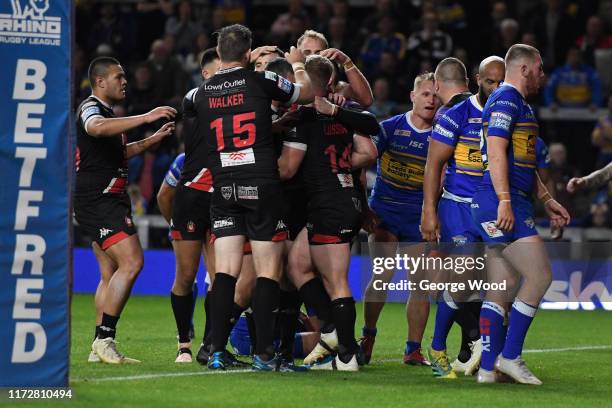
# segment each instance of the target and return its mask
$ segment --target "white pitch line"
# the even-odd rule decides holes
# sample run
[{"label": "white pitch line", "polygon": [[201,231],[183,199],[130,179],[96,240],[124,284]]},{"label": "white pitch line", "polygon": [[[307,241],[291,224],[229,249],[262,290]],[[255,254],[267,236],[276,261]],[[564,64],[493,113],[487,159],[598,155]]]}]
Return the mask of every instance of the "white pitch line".
[{"label": "white pitch line", "polygon": [[[163,378],[191,376],[208,375],[217,375],[255,373],[250,369],[237,369],[235,370],[230,370],[186,372],[156,373],[128,376],[107,377],[95,378],[77,378],[69,380],[71,383],[96,382],[121,381],[140,380]],[[559,348],[539,349],[529,349],[523,350],[523,353],[548,353],[572,351],[580,351],[607,350],[612,349],[612,345],[598,345],[596,346],[583,346]],[[383,359],[379,360],[374,360],[375,363],[380,363],[399,362],[399,359]]]}]

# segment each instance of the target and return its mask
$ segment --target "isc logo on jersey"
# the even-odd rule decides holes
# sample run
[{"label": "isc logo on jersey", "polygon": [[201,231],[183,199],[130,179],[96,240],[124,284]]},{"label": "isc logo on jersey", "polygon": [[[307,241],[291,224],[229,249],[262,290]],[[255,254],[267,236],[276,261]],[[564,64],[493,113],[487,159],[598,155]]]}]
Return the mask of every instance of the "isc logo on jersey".
[{"label": "isc logo on jersey", "polygon": [[[49,0],[10,0],[11,10],[10,14],[0,13],[0,43],[23,44],[53,46],[61,46],[61,17],[49,16],[45,15],[49,8]],[[4,7],[9,4],[9,0],[0,1],[0,7]]]}]

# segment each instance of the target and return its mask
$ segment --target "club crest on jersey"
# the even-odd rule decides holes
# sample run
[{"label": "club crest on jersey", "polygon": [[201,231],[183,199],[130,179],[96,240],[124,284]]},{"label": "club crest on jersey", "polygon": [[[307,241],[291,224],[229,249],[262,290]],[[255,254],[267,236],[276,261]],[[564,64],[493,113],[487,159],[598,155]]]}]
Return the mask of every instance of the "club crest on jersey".
[{"label": "club crest on jersey", "polygon": [[229,200],[231,198],[233,191],[233,187],[231,186],[222,186],[221,188],[221,192],[222,196],[225,200]]},{"label": "club crest on jersey", "polygon": [[100,228],[99,232],[100,234],[100,238],[103,238],[109,235],[113,230],[111,229],[104,228]]},{"label": "club crest on jersey", "polygon": [[132,219],[130,217],[126,216],[125,219],[125,223],[128,227],[132,227],[133,223]]},{"label": "club crest on jersey", "polygon": [[496,222],[494,219],[493,221],[483,222],[482,221],[481,225],[489,237],[494,238],[503,237],[503,232],[496,226]]},{"label": "club crest on jersey", "polygon": [[193,221],[189,221],[186,227],[188,232],[193,233],[195,231],[195,227],[196,227],[194,222]]},{"label": "club crest on jersey", "polygon": [[531,217],[529,217],[523,221],[528,228],[533,229],[535,228],[535,223],[533,218]]}]

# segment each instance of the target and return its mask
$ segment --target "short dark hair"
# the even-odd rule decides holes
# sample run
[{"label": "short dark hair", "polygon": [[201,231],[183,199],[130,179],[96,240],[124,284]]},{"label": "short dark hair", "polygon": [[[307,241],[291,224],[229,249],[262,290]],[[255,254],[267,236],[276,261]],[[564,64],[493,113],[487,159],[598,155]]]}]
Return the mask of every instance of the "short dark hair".
[{"label": "short dark hair", "polygon": [[516,61],[526,58],[532,61],[535,57],[540,55],[538,49],[529,45],[523,44],[513,44],[508,50],[505,56],[505,60],[506,66]]},{"label": "short dark hair", "polygon": [[202,68],[209,63],[215,60],[215,59],[219,59],[219,56],[215,47],[211,47],[203,51],[200,63],[200,67]]},{"label": "short dark hair", "polygon": [[252,34],[249,28],[239,24],[236,24],[224,27],[218,32],[218,50],[221,61],[230,62],[240,61],[248,50],[250,50],[252,42]]},{"label": "short dark hair", "polygon": [[266,67],[266,70],[276,73],[276,74],[286,78],[289,75],[294,73],[292,66],[285,58],[278,58],[269,62]]},{"label": "short dark hair", "polygon": [[96,77],[102,77],[106,76],[108,72],[108,68],[113,65],[120,65],[120,62],[116,59],[111,57],[105,56],[100,56],[91,61],[88,70],[88,77],[91,87],[94,88],[95,84]]},{"label": "short dark hair", "polygon": [[305,64],[305,68],[313,84],[321,89],[326,89],[328,83],[334,71],[333,63],[328,58],[314,54],[307,57]]},{"label": "short dark hair", "polygon": [[464,84],[468,81],[466,68],[462,61],[453,57],[449,57],[444,59],[440,62],[436,68],[435,73],[435,80],[442,82],[449,82],[457,84]]}]

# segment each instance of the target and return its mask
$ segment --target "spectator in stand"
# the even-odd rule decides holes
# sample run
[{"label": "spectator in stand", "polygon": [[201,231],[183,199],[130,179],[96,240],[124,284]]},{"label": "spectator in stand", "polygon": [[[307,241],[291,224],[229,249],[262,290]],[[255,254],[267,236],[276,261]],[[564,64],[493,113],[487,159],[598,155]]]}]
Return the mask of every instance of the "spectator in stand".
[{"label": "spectator in stand", "polygon": [[391,53],[397,61],[403,60],[406,47],[406,43],[404,35],[395,31],[395,21],[391,15],[383,15],[378,22],[378,32],[372,34],[368,36],[361,52],[361,59],[363,64],[364,72],[367,76],[372,74],[376,66],[381,61],[381,55],[385,52]]},{"label": "spectator in stand", "polygon": [[161,38],[153,42],[151,46],[151,53],[146,63],[150,68],[153,74],[153,80],[156,98],[161,103],[173,106],[180,106],[182,98],[187,90],[186,76],[180,63],[168,50],[168,46]]},{"label": "spectator in stand", "polygon": [[595,66],[595,51],[598,49],[612,49],[612,36],[607,34],[605,31],[604,24],[601,18],[597,16],[591,16],[587,21],[585,34],[579,37],[576,42],[583,54],[585,62],[589,65]]},{"label": "spectator in stand", "polygon": [[203,82],[200,64],[203,52],[210,47],[210,36],[205,32],[200,32],[196,38],[195,42],[195,46],[193,46],[190,53],[186,57],[183,66],[190,79],[192,86],[199,86]]},{"label": "spectator in stand", "polygon": [[566,187],[567,184],[570,179],[577,176],[577,170],[567,162],[567,148],[561,143],[551,143],[549,147],[550,163],[549,171],[551,179],[555,189],[554,194],[555,198],[563,207],[567,209],[570,214],[574,212],[574,204],[572,196],[567,192]]},{"label": "spectator in stand", "polygon": [[520,34],[520,28],[519,24],[515,19],[507,18],[502,21],[500,25],[500,29],[497,42],[493,46],[493,54],[499,56],[504,57],[509,48],[513,45],[519,42]]},{"label": "spectator in stand", "polygon": [[532,32],[525,32],[521,37],[521,43],[524,44],[532,46],[535,48],[538,48],[536,35]]},{"label": "spectator in stand", "polygon": [[251,0],[212,0],[211,3],[222,13],[224,24],[219,27],[220,28],[225,25],[236,24],[246,24],[249,11],[249,7],[252,2]]},{"label": "spectator in stand", "polygon": [[375,80],[381,78],[385,78],[390,85],[390,99],[396,102],[403,104],[409,102],[409,95],[412,88],[412,82],[407,74],[401,72],[397,59],[394,53],[385,51],[381,55],[380,60],[374,71],[371,80]]},{"label": "spectator in stand", "polygon": [[592,143],[600,150],[597,161],[596,168],[602,168],[612,161],[612,95],[610,95],[608,99],[608,113],[598,120],[592,133]]},{"label": "spectator in stand", "polygon": [[134,81],[130,81],[128,84],[129,89],[128,90],[126,99],[127,111],[129,116],[142,114],[147,112],[160,105],[160,101],[156,100],[153,78],[153,73],[149,65],[145,63],[141,63],[136,68],[134,72]]},{"label": "spectator in stand", "polygon": [[318,32],[324,33],[328,33],[328,24],[331,14],[331,9],[330,5],[329,0],[317,0],[315,3],[315,16],[313,24],[314,30]]},{"label": "spectator in stand", "polygon": [[384,120],[395,114],[397,108],[397,104],[389,99],[389,90],[390,86],[388,81],[385,77],[380,77],[374,83],[373,89],[374,103],[367,109],[374,114],[379,122]]},{"label": "spectator in stand", "polygon": [[365,17],[361,25],[362,36],[366,36],[377,31],[379,21],[383,16],[388,15],[397,15],[397,11],[393,5],[393,0],[376,0],[374,13],[372,13]]},{"label": "spectator in stand", "polygon": [[192,6],[190,1],[183,0],[178,5],[178,14],[167,19],[165,26],[165,33],[174,36],[175,40],[175,48],[178,53],[185,56],[191,51],[198,35],[203,30],[197,23],[193,21],[192,14]]},{"label": "spectator in stand", "polygon": [[348,20],[349,18],[350,6],[348,0],[334,0],[333,3],[333,16],[343,18]]},{"label": "spectator in stand", "polygon": [[334,16],[329,21],[329,34],[328,39],[330,48],[340,49],[352,59],[354,59],[358,56],[353,45],[353,40],[347,31],[346,22],[344,18]]},{"label": "spectator in stand", "polygon": [[105,3],[100,6],[98,19],[91,29],[88,48],[93,49],[103,43],[108,44],[116,53],[118,58],[123,61],[129,58],[129,53],[134,46],[132,37],[128,26],[125,21],[117,16],[115,5],[111,3]]},{"label": "spectator in stand", "polygon": [[602,102],[602,86],[597,73],[594,68],[583,63],[581,53],[577,47],[573,46],[567,52],[566,64],[554,70],[549,80],[544,92],[545,104],[554,108],[558,106],[565,107],[588,107],[595,110]]},{"label": "spectator in stand", "polygon": [[441,28],[452,36],[455,45],[465,46],[468,40],[467,35],[467,29],[466,12],[460,1],[454,0],[438,0],[436,9],[439,16],[440,24]]},{"label": "spectator in stand", "polygon": [[430,59],[436,64],[446,57],[450,56],[453,48],[453,41],[449,34],[440,30],[438,26],[438,17],[436,13],[431,11],[423,13],[423,30],[413,33],[408,40],[408,47],[409,56],[415,61],[422,59]]},{"label": "spectator in stand", "polygon": [[223,8],[222,7],[218,7],[213,10],[211,24],[212,25],[210,33],[213,33],[218,31],[222,28],[228,24],[228,23],[226,19],[226,14]]},{"label": "spectator in stand", "polygon": [[575,29],[576,23],[575,19],[570,16],[565,9],[563,0],[541,0],[536,6],[528,10],[524,19],[527,23],[526,26],[528,30],[535,33],[544,64],[546,69],[550,70],[559,65],[565,60],[565,55],[568,48],[575,39],[577,34]]},{"label": "spectator in stand", "polygon": [[610,211],[610,198],[606,191],[600,191],[595,196],[590,206],[590,214],[584,221],[582,226],[586,228],[612,228],[612,219]]}]

